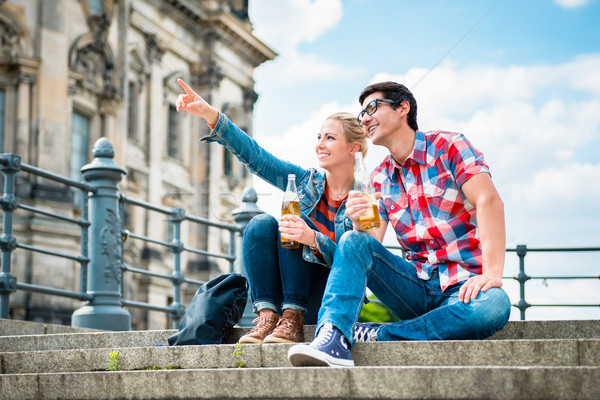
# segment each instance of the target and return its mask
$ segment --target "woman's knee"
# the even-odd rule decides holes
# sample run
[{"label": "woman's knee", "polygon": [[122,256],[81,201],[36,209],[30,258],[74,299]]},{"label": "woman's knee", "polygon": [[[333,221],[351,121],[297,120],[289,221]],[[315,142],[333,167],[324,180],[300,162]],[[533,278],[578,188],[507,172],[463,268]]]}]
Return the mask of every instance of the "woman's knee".
[{"label": "woman's knee", "polygon": [[254,216],[249,222],[244,232],[244,236],[248,235],[249,236],[255,235],[260,237],[269,234],[276,233],[278,229],[278,222],[272,215],[265,213]]}]

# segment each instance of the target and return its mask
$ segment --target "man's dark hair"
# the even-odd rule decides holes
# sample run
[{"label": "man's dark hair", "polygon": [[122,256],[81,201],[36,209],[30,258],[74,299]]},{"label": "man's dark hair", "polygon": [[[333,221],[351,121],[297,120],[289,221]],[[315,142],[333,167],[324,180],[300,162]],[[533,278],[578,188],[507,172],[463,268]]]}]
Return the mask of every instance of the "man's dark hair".
[{"label": "man's dark hair", "polygon": [[388,81],[386,82],[382,82],[370,85],[363,90],[359,97],[359,103],[362,104],[366,97],[376,92],[383,92],[383,98],[393,100],[392,108],[395,109],[404,101],[408,101],[410,106],[410,110],[407,116],[407,121],[409,126],[416,131],[418,130],[417,117],[417,104],[413,95],[407,87],[395,82]]}]

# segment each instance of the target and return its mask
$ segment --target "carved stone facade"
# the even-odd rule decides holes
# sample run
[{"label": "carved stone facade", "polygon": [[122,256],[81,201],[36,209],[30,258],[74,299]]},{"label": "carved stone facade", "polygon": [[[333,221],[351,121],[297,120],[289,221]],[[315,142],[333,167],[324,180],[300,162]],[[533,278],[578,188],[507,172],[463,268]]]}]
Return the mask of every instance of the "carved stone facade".
[{"label": "carved stone facade", "polygon": [[[81,179],[79,168],[91,160],[92,145],[99,137],[106,137],[114,145],[116,163],[128,171],[119,188],[129,197],[168,207],[181,207],[189,214],[232,223],[231,211],[240,205],[242,191],[251,181],[246,168],[216,143],[206,144],[197,140],[210,132],[202,119],[173,111],[176,99],[181,90],[175,78],[182,77],[200,94],[251,134],[253,106],[258,96],[254,89],[253,72],[258,65],[275,57],[275,53],[252,34],[252,26],[247,13],[248,1],[231,0],[0,0],[0,46],[1,152],[19,154],[23,162],[74,179]],[[71,261],[15,250],[12,270],[19,282],[41,283],[70,290],[79,290],[79,266]],[[20,242],[73,254],[80,254],[79,229],[30,213],[15,213],[15,235]],[[75,194],[69,189],[39,178],[21,177],[17,184],[19,197],[31,205],[76,217],[81,213]],[[64,323],[81,302],[20,291],[11,296],[11,313],[14,318]],[[173,255],[158,246],[139,241],[128,240],[123,258],[124,264],[169,274]],[[128,299],[167,306],[172,295],[171,285],[149,278],[132,278],[130,274],[124,274]],[[165,217],[131,206],[125,214],[126,229],[138,234],[165,241],[168,222]],[[229,235],[216,230],[183,224],[182,239],[188,246],[219,253],[228,251]],[[206,279],[227,269],[227,264],[184,253],[182,268],[188,277]],[[131,310],[133,329],[168,327],[165,314]],[[196,288],[189,288],[183,300],[189,300]]]}]

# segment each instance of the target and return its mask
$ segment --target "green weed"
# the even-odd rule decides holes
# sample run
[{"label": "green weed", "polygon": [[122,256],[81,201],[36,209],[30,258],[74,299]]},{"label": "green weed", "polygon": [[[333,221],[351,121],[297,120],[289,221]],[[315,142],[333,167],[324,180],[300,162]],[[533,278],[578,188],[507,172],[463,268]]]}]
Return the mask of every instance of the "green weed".
[{"label": "green weed", "polygon": [[232,357],[235,361],[235,363],[234,367],[237,368],[244,368],[245,366],[244,362],[242,360],[243,351],[242,350],[242,345],[239,343],[236,344],[236,348],[234,351],[232,355]]},{"label": "green weed", "polygon": [[120,360],[120,354],[117,350],[116,352],[111,352],[109,355],[109,361],[107,370],[112,371],[118,371],[118,364]]}]

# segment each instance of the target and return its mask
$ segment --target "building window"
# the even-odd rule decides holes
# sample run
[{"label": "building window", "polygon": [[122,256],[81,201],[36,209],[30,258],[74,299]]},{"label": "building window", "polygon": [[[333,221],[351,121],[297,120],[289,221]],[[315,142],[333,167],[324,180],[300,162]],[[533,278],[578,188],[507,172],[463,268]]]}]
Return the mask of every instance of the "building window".
[{"label": "building window", "polygon": [[178,125],[178,114],[175,105],[169,105],[168,114],[168,121],[167,144],[167,153],[170,158],[180,159],[180,139]]},{"label": "building window", "polygon": [[0,153],[3,153],[4,151],[3,145],[4,141],[4,126],[5,104],[5,91],[2,89],[0,89]]},{"label": "building window", "polygon": [[87,117],[75,111],[74,111],[72,115],[71,151],[70,166],[70,177],[74,180],[81,180],[82,176],[80,170],[88,161],[89,134],[90,128],[90,119]]},{"label": "building window", "polygon": [[130,82],[129,85],[128,113],[127,120],[127,135],[130,139],[137,140],[138,138],[137,132],[138,110],[138,96],[137,89],[136,85],[132,82]]}]

